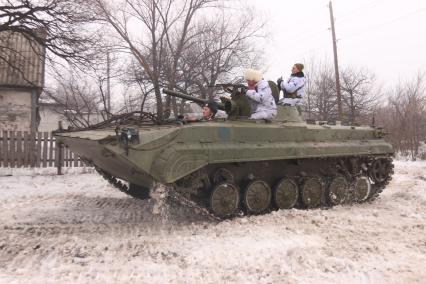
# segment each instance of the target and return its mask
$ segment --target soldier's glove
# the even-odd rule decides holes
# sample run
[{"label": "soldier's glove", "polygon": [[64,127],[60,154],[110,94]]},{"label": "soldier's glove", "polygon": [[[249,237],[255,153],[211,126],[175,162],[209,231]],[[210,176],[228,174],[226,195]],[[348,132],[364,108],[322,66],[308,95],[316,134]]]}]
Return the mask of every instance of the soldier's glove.
[{"label": "soldier's glove", "polygon": [[283,80],[281,76],[280,78],[277,79],[277,82],[278,90],[281,91],[281,84]]}]

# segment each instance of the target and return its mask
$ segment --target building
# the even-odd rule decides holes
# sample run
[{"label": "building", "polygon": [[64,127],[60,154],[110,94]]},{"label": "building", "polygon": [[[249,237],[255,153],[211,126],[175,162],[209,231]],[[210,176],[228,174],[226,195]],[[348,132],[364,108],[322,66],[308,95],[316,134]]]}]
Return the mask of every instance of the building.
[{"label": "building", "polygon": [[45,48],[41,45],[25,35],[8,31],[0,32],[0,130],[17,131],[37,131],[38,126],[40,119],[38,108],[38,100],[44,86],[45,58]]},{"label": "building", "polygon": [[46,99],[40,99],[38,105],[39,106],[40,122],[38,127],[38,131],[43,132],[48,132],[52,131],[57,130],[59,126],[59,121],[64,129],[71,127],[75,127],[72,122],[83,122],[77,127],[83,127],[89,125],[93,125],[105,121],[101,113],[97,112],[83,110],[79,110],[78,114],[75,110],[68,109],[63,105],[54,101]]},{"label": "building", "polygon": [[38,131],[43,132],[49,132],[55,130],[57,130],[59,126],[59,122],[61,122],[63,128],[68,128],[69,125],[66,117],[62,114],[64,107],[58,103],[46,101],[40,101],[39,106],[40,122],[38,127]]}]

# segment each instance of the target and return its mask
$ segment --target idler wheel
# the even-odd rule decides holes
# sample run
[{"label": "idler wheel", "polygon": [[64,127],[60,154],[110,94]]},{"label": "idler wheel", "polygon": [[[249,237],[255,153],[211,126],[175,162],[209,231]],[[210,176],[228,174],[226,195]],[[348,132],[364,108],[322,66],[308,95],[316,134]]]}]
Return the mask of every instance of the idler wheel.
[{"label": "idler wheel", "polygon": [[304,205],[308,208],[312,208],[317,207],[321,204],[324,194],[324,189],[323,184],[320,178],[314,177],[309,177],[305,179],[301,188],[301,198]]},{"label": "idler wheel", "polygon": [[297,184],[293,179],[289,178],[284,178],[275,186],[274,191],[274,201],[276,206],[280,209],[288,209],[293,208],[296,204],[298,200],[299,193],[299,189]]},{"label": "idler wheel", "polygon": [[256,214],[260,214],[264,212],[269,209],[271,201],[272,196],[271,189],[266,182],[260,180],[256,180],[249,183],[245,189],[243,202],[248,213]]},{"label": "idler wheel", "polygon": [[348,196],[349,189],[349,185],[346,179],[342,176],[336,176],[331,182],[328,188],[328,200],[331,206],[332,205],[336,205],[344,203]]},{"label": "idler wheel", "polygon": [[210,200],[210,208],[213,214],[220,218],[224,218],[229,217],[237,213],[239,209],[240,199],[240,192],[237,186],[231,183],[223,182],[214,187],[211,193]]},{"label": "idler wheel", "polygon": [[390,163],[387,159],[381,158],[376,160],[371,164],[369,171],[369,175],[373,182],[376,183],[382,183],[386,181],[390,175]]},{"label": "idler wheel", "polygon": [[354,183],[354,193],[353,191],[355,201],[360,202],[366,201],[369,196],[371,192],[371,184],[369,178],[366,176],[359,176],[361,177],[357,177]]}]

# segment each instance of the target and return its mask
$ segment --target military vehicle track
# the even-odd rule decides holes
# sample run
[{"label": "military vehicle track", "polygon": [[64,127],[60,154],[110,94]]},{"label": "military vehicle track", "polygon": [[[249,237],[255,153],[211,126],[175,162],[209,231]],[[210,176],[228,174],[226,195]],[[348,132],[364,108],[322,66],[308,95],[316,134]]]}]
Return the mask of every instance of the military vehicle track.
[{"label": "military vehicle track", "polygon": [[[205,208],[199,205],[195,202],[186,198],[180,194],[176,192],[173,188],[168,188],[166,196],[167,201],[177,202],[179,204],[187,207],[193,209],[197,213],[206,217],[211,220],[217,221],[221,219],[212,214]],[[125,183],[113,176],[97,167],[95,167],[96,171],[106,180],[113,186],[122,192],[132,197],[136,198],[145,199],[149,198],[149,194],[147,195],[144,193],[140,194],[129,190],[129,186]]]},{"label": "military vehicle track", "polygon": [[[393,173],[393,165],[391,156],[371,156],[366,156],[331,158],[303,159],[295,160],[239,163],[219,165],[210,165],[167,186],[167,198],[185,206],[193,208],[199,213],[211,219],[218,220],[245,214],[263,214],[274,210],[296,208],[305,209],[330,207],[341,204],[360,203],[374,200],[383,190],[390,180]],[[114,186],[123,192],[137,198],[148,198],[145,193],[134,191],[129,191],[129,186],[107,173],[97,168],[98,172]]]}]

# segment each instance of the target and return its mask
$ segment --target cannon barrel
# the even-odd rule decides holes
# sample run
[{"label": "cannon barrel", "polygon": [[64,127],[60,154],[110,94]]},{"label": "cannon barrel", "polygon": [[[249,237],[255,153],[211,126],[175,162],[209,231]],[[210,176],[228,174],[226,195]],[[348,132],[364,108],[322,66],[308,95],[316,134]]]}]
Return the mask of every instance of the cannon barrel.
[{"label": "cannon barrel", "polygon": [[204,105],[204,104],[208,103],[208,100],[204,99],[197,98],[183,93],[167,89],[163,89],[163,93],[171,96],[181,98],[187,100],[192,101],[196,103]]},{"label": "cannon barrel", "polygon": [[[192,101],[201,105],[205,105],[206,104],[210,102],[208,101],[210,100],[197,98],[183,93],[167,89],[163,89],[163,93],[168,95],[191,101]],[[225,106],[223,104],[215,102],[212,102],[216,104],[218,109],[221,110],[225,110]]]}]

